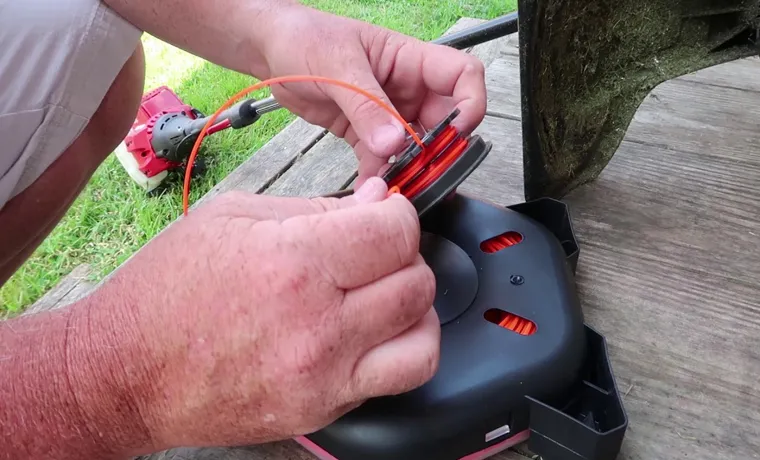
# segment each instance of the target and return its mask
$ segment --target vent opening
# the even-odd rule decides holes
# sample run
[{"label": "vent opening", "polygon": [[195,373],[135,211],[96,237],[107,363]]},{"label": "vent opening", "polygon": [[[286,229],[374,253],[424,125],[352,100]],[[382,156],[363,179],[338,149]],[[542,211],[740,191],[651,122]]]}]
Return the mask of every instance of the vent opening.
[{"label": "vent opening", "polygon": [[484,241],[480,244],[480,248],[484,253],[492,254],[518,244],[523,240],[523,236],[519,232],[509,231]]},{"label": "vent opening", "polygon": [[514,314],[498,309],[491,309],[485,312],[484,317],[486,320],[501,327],[519,334],[521,335],[528,336],[534,334],[538,328],[534,322]]}]

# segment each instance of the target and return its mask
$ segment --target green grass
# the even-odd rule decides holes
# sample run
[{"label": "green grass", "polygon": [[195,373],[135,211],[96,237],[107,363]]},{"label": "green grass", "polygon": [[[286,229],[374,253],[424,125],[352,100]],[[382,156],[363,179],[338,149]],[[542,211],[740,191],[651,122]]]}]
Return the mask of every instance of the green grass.
[{"label": "green grass", "polygon": [[[160,195],[149,197],[132,183],[115,158],[111,155],[97,171],[89,184],[57,227],[29,259],[0,290],[0,314],[17,314],[54,286],[75,267],[84,263],[90,264],[96,279],[113,270],[181,214],[181,185],[178,180]],[[515,10],[515,0],[452,1],[448,0],[306,0],[305,3],[320,9],[370,22],[426,40],[438,37],[460,17],[489,19]],[[231,96],[254,81],[251,77],[228,71],[166,44],[150,36],[143,38],[146,54],[146,90],[162,85],[169,85],[185,101],[206,113],[211,113]],[[193,182],[192,201],[196,200],[248,158],[294,118],[289,112],[280,111],[268,115],[250,129],[220,133],[204,141],[204,155],[208,169],[207,173]]]}]

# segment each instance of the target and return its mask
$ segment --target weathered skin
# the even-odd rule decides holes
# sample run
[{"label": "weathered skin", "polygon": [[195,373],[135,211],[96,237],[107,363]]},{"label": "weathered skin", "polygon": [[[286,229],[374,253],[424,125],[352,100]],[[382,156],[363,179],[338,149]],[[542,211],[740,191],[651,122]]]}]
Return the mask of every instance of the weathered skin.
[{"label": "weathered skin", "polygon": [[760,22],[760,0],[520,0],[520,33],[526,199],[544,196],[560,198],[579,186],[595,179],[610,161],[622,140],[639,106],[652,89],[664,81],[698,70],[758,53],[758,29]]}]

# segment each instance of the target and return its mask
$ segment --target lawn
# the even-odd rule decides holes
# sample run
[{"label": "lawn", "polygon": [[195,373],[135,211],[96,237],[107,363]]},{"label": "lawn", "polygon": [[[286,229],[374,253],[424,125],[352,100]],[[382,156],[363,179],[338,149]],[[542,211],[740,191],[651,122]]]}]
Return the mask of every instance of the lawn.
[{"label": "lawn", "polygon": [[[32,256],[0,290],[0,316],[17,314],[55,285],[76,266],[87,262],[93,269],[93,277],[99,278],[111,271],[181,214],[181,183],[177,181],[160,194],[148,196],[132,182],[112,155],[97,171],[91,181],[58,226]],[[437,38],[461,16],[489,19],[515,10],[516,0],[487,0],[465,1],[441,0],[307,0],[303,2],[320,9],[370,22],[426,40]],[[182,99],[206,113],[211,113],[231,96],[254,81],[251,77],[232,72],[202,60],[149,36],[143,38],[147,58],[146,90],[165,84],[176,91]],[[285,110],[267,115],[252,128],[218,134],[204,142],[204,155],[208,169],[205,175],[194,181],[191,200],[196,200],[248,158],[294,118]]]}]

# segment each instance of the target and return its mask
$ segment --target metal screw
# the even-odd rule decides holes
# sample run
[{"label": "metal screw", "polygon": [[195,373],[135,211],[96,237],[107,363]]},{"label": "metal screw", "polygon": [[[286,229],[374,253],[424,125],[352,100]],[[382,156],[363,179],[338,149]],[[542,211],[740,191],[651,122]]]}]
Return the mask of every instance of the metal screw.
[{"label": "metal screw", "polygon": [[514,285],[522,285],[524,282],[525,281],[523,276],[519,275],[512,275],[510,278],[510,282]]}]

